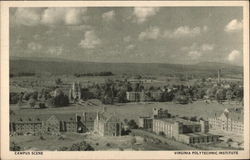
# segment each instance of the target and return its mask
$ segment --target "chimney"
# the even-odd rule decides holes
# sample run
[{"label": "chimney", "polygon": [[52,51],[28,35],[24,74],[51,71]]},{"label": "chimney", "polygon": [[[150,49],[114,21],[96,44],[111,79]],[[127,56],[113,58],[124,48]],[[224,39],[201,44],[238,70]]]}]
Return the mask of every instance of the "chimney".
[{"label": "chimney", "polygon": [[106,112],[107,111],[107,107],[103,106],[103,112]]},{"label": "chimney", "polygon": [[222,82],[221,81],[221,69],[219,69],[218,72],[218,83]]}]

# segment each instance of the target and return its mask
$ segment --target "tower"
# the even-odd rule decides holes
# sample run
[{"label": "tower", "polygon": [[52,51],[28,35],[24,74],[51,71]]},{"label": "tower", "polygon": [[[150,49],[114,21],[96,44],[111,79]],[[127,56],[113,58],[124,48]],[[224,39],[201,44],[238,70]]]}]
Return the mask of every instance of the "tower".
[{"label": "tower", "polygon": [[209,130],[209,122],[204,120],[200,120],[201,130],[202,133],[207,133]]},{"label": "tower", "polygon": [[221,69],[219,69],[218,72],[218,80],[217,78],[219,84],[221,81]]}]

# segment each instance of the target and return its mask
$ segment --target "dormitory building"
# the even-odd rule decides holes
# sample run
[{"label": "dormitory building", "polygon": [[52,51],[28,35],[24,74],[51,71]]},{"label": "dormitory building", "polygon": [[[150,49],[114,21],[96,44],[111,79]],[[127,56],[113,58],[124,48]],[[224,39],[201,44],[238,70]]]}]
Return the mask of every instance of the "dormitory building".
[{"label": "dormitory building", "polygon": [[31,133],[29,134],[40,133],[45,133],[57,135],[61,132],[76,132],[80,133],[89,132],[95,132],[102,136],[121,136],[121,121],[114,115],[111,116],[104,112],[100,113],[94,112],[81,112],[83,113],[61,114],[43,114],[37,115],[39,114],[31,115],[14,115],[10,116],[10,124],[9,128],[10,130],[10,134],[15,134],[19,135],[26,134]]},{"label": "dormitory building", "polygon": [[211,128],[217,130],[219,130],[230,133],[243,134],[244,132],[243,109],[244,108],[227,108],[220,114],[216,113],[214,116],[214,117],[209,118],[210,129]]},{"label": "dormitory building", "polygon": [[199,122],[187,120],[179,117],[175,117],[170,114],[169,114],[167,110],[153,108],[153,114],[151,118],[147,117],[140,117],[139,120],[139,126],[144,128],[148,130],[150,126],[152,126],[151,130],[157,134],[160,134],[165,136],[187,144],[208,143],[217,142],[219,137],[219,136],[208,133],[209,129],[209,125],[208,121],[200,120]]}]

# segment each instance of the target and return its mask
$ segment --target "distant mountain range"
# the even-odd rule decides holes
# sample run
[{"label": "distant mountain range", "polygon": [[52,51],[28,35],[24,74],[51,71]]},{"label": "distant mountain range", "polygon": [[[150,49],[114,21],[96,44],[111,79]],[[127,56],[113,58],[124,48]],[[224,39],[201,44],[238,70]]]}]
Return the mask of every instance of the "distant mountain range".
[{"label": "distant mountain range", "polygon": [[75,73],[80,73],[109,71],[115,74],[129,74],[136,75],[134,74],[149,75],[158,75],[179,74],[183,74],[185,73],[197,75],[216,75],[218,70],[221,69],[224,75],[243,75],[243,67],[239,66],[234,66],[229,64],[221,63],[210,62],[206,62],[190,65],[175,64],[153,63],[113,63],[91,62],[85,62],[69,60],[62,59],[44,58],[28,58],[10,57],[10,73],[30,72],[39,73],[65,74],[69,74],[71,75]]}]

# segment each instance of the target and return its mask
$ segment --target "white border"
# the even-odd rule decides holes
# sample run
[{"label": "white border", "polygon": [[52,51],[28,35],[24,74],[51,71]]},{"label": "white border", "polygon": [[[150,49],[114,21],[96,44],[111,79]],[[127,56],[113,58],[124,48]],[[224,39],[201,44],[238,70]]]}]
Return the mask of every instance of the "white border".
[{"label": "white border", "polygon": [[[1,2],[1,68],[1,142],[1,158],[4,159],[212,159],[245,159],[249,158],[249,92],[249,14],[249,5],[248,1],[61,1],[10,1]],[[32,155],[26,156],[16,155],[12,152],[9,151],[9,96],[9,30],[9,7],[82,7],[85,6],[97,6],[101,7],[116,6],[124,7],[131,6],[195,6],[242,6],[244,14],[243,19],[244,29],[243,33],[244,44],[243,48],[244,54],[244,102],[245,106],[244,115],[245,128],[244,129],[244,151],[239,151],[239,155],[219,155],[215,156],[207,155],[175,155],[173,151],[106,151],[84,152],[66,152],[44,151],[42,156],[36,156]]]}]

